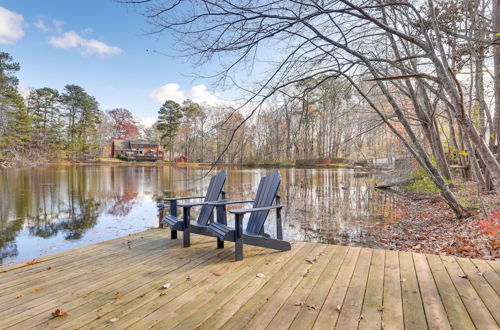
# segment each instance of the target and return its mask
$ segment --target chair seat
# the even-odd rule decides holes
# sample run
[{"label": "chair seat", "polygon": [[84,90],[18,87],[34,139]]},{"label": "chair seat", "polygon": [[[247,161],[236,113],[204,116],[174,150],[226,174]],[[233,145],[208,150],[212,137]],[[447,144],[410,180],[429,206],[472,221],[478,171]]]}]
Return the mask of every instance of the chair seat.
[{"label": "chair seat", "polygon": [[[222,240],[229,241],[234,241],[235,239],[235,229],[223,224],[217,223],[213,223],[208,226],[208,231],[214,235]],[[244,236],[258,237],[262,237],[263,236],[244,230],[243,233]],[[269,237],[269,235],[265,234],[264,233],[264,237]]]},{"label": "chair seat", "polygon": [[180,230],[180,231],[184,230],[184,224],[183,220],[172,215],[167,215],[162,219],[161,223],[167,226],[172,230]]}]

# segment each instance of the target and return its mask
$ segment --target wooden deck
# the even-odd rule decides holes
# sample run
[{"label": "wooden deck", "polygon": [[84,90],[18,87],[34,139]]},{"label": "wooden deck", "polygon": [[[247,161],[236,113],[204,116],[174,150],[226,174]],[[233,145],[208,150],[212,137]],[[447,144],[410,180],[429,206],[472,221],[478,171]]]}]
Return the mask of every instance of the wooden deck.
[{"label": "wooden deck", "polygon": [[[389,251],[306,243],[294,243],[291,252],[278,252],[245,246],[245,260],[233,263],[234,250],[230,242],[223,251],[215,249],[215,239],[193,235],[192,248],[183,249],[181,240],[170,240],[168,230],[157,229],[37,259],[35,264],[21,263],[0,267],[0,328],[79,328],[186,329],[244,328],[257,329],[326,329],[335,327],[339,329],[402,329],[450,329],[498,329],[500,322],[500,262],[496,262]],[[56,318],[50,314],[57,309],[68,314]]]}]

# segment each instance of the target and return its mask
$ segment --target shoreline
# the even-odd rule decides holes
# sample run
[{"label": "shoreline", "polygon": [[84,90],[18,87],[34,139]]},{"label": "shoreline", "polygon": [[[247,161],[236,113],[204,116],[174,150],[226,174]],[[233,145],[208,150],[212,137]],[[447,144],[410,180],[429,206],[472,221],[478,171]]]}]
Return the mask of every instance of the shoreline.
[{"label": "shoreline", "polygon": [[116,159],[104,159],[106,160],[90,161],[53,161],[41,164],[34,164],[31,166],[16,166],[13,162],[11,166],[5,166],[2,168],[27,168],[53,166],[97,166],[104,165],[108,166],[112,165],[117,166],[137,166],[160,167],[166,166],[193,167],[235,167],[258,168],[302,168],[325,169],[352,169],[369,171],[384,170],[391,170],[390,168],[368,167],[354,166],[350,164],[323,164],[299,165],[292,163],[248,163],[244,164],[238,163],[223,163],[215,164],[207,162],[202,163],[192,162],[168,162],[130,161],[125,161]]}]

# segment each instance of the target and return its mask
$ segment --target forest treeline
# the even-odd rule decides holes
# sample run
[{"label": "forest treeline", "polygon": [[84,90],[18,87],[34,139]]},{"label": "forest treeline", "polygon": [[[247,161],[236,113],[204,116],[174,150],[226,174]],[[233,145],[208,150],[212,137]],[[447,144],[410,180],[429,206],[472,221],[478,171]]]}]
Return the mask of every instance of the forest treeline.
[{"label": "forest treeline", "polygon": [[290,97],[285,91],[269,101],[252,120],[245,121],[246,111],[229,102],[216,106],[186,100],[180,104],[169,99],[158,109],[158,120],[150,127],[143,126],[130,110],[121,108],[102,110],[97,99],[80,86],[68,83],[62,90],[46,87],[31,89],[23,97],[20,93],[16,75],[21,66],[8,53],[0,53],[0,123],[0,158],[16,158],[27,162],[70,161],[94,160],[108,156],[110,140],[115,139],[143,139],[162,142],[166,150],[167,160],[171,160],[180,155],[186,156],[188,160],[202,162],[220,162],[240,164],[265,163],[284,163],[306,158],[343,157],[362,159],[400,155],[405,152],[403,147],[372,112],[361,109],[353,90],[347,81],[328,79],[318,84],[318,79],[309,79],[294,86],[290,93],[300,91],[301,97]]}]

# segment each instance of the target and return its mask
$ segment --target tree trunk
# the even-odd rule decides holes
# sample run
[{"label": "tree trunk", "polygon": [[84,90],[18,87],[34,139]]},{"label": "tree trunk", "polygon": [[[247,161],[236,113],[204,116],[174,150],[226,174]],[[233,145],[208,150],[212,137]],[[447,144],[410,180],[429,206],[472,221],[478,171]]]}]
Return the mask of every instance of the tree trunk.
[{"label": "tree trunk", "polygon": [[495,131],[491,133],[496,135],[496,152],[497,158],[500,162],[500,0],[493,0],[493,6],[492,17],[494,28],[494,37],[496,41],[496,45],[494,47],[494,72],[495,80],[494,78],[495,94],[495,112],[494,117]]}]

